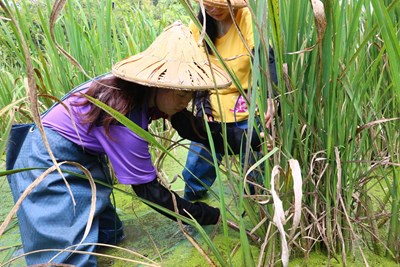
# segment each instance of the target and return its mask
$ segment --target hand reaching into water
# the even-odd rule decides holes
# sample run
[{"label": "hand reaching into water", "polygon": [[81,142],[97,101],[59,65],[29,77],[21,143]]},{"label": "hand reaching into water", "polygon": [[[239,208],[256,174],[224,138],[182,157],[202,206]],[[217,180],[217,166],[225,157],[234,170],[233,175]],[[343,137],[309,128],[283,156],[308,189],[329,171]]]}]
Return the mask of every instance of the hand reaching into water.
[{"label": "hand reaching into water", "polygon": [[[266,141],[263,141],[267,143],[267,147],[268,151],[271,151],[273,147],[272,136],[268,134],[263,133],[265,132],[260,132],[260,138]],[[261,147],[260,145],[260,149],[261,151]]]},{"label": "hand reaching into water", "polygon": [[266,128],[269,129],[271,125],[275,115],[276,111],[276,102],[274,99],[270,98],[268,98],[267,101],[267,110],[264,114],[264,119],[266,123]]}]

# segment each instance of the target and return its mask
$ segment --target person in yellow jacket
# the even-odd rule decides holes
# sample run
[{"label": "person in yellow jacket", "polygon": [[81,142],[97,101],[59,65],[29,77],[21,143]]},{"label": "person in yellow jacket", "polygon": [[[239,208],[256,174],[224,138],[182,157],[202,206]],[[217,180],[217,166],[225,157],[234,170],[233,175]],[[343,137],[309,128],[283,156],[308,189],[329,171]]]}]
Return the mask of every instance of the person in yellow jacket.
[{"label": "person in yellow jacket", "polygon": [[[234,73],[240,82],[243,89],[246,90],[249,88],[251,79],[251,57],[250,53],[254,50],[254,40],[252,24],[252,17],[245,0],[231,0],[230,2],[233,9],[234,18],[242,34],[242,39],[235,26],[230,13],[227,0],[203,0],[205,11],[205,19],[200,9],[198,17],[201,24],[205,20],[206,32],[212,41],[218,52],[228,66]],[[201,116],[205,113],[208,121],[214,121],[226,123],[228,125],[233,124],[237,127],[247,129],[248,125],[248,117],[249,115],[246,101],[233,82],[230,87],[218,91],[218,97],[215,91],[197,98],[196,106],[197,116]],[[207,189],[203,184],[211,186],[215,180],[216,176],[215,167],[208,162],[213,162],[211,153],[198,143],[192,141],[187,157],[185,168],[182,173],[185,183],[184,198],[191,201],[199,199],[205,196]],[[269,61],[272,80],[276,83],[276,79],[275,62],[271,48]],[[194,37],[198,41],[201,37],[201,33],[195,24],[192,21],[189,27]],[[207,50],[210,55],[210,59],[213,63],[222,67],[218,59],[209,46],[207,45]],[[274,115],[274,111],[265,115],[268,128]],[[221,161],[223,154],[217,154],[217,159]]]}]

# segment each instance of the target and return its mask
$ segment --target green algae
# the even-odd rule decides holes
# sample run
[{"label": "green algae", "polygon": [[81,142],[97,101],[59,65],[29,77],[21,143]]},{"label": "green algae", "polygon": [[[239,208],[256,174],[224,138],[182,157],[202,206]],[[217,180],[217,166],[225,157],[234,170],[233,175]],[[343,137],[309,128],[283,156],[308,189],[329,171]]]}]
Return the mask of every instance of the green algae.
[{"label": "green algae", "polygon": [[[289,267],[303,267],[326,266],[330,266],[334,267],[345,266],[342,260],[341,255],[337,255],[337,259],[329,258],[327,255],[319,252],[312,252],[307,259],[303,257],[294,258],[290,260]],[[365,249],[363,252],[366,258],[369,267],[391,267],[400,266],[399,264],[397,264],[392,260],[375,254]],[[367,266],[363,259],[358,253],[355,257],[346,256],[346,266],[353,267],[362,267]]]},{"label": "green algae", "polygon": [[[12,258],[14,254],[21,246],[21,240],[17,220],[14,216],[1,237],[0,235],[0,263],[6,262]],[[1,205],[0,210],[0,223],[3,223],[3,219],[8,215],[14,205],[13,199],[6,177],[2,176],[4,177],[0,177],[0,201]],[[12,266],[26,266],[23,259],[20,259],[12,262]]]},{"label": "green algae", "polygon": [[[98,253],[105,255],[98,257],[99,266],[127,267],[135,265],[124,260],[114,259],[105,257],[106,255],[147,262],[137,256],[133,255],[130,251],[138,253],[149,258],[161,266],[171,267],[180,266],[209,266],[208,262],[194,247],[180,230],[179,225],[158,213],[137,199],[130,186],[117,184],[114,191],[114,196],[118,213],[124,223],[126,236],[122,242],[118,244],[119,248],[99,248]],[[246,266],[240,244],[239,232],[229,229],[228,236],[224,236],[221,224],[216,230],[216,234],[214,237],[214,226],[203,227],[208,236],[213,236],[213,244],[223,257],[229,266]],[[327,255],[319,252],[312,252],[307,259],[303,256],[291,257],[289,266],[343,266],[340,255],[337,256],[338,260],[334,259],[329,259]],[[17,225],[14,220],[14,224],[0,239],[0,248],[7,248],[0,251],[0,262],[3,263],[14,254],[20,246],[20,239]],[[1,218],[4,218],[11,209],[13,205],[12,197],[5,177],[0,177],[0,200],[3,205],[0,209]],[[366,249],[364,250],[369,266],[383,266],[387,267],[398,266],[394,261],[374,254]],[[187,231],[200,245],[211,259],[219,266],[216,258],[212,253],[198,231],[192,227],[185,227]],[[172,177],[181,172],[182,167],[178,164],[171,164],[167,158],[164,166],[168,166],[168,177]],[[360,255],[347,258],[347,266],[366,266]],[[216,206],[220,203],[211,193],[203,201],[211,205]],[[259,251],[259,247],[250,243],[250,249],[256,264]],[[184,185],[179,179],[170,186],[181,194]],[[11,266],[26,266],[21,259],[13,262]],[[229,186],[223,187],[225,197],[230,195]],[[227,203],[234,213],[235,205]],[[213,190],[218,194],[218,188],[213,186]],[[138,264],[135,266],[144,266]]]},{"label": "green algae", "polygon": [[[186,238],[179,228],[178,224],[155,214],[150,214],[138,220],[128,222],[124,222],[127,237],[119,246],[130,249],[150,258],[162,266],[177,266],[177,263],[184,263],[185,266],[209,266],[208,262],[200,253]],[[233,230],[229,230],[229,236],[225,237],[221,231],[221,227],[219,227],[213,240],[213,244],[222,255],[229,262],[230,266],[244,266],[244,262],[241,251],[240,244],[239,233]],[[209,250],[201,235],[195,228],[186,226],[185,229],[200,245],[211,259],[219,266],[217,260]],[[106,263],[115,266],[125,266],[126,262],[119,260],[99,260],[102,264]],[[126,253],[117,249],[110,249],[105,252],[120,257],[125,257]],[[207,226],[203,228],[210,237],[214,231],[214,226]],[[257,246],[252,246],[252,253],[256,256],[259,250]],[[146,221],[145,225],[139,221]]]},{"label": "green algae", "polygon": [[[226,260],[230,266],[246,266],[243,255],[241,250],[240,243],[239,234],[231,229],[229,232],[229,236],[225,237],[221,232],[217,232],[217,235],[213,239],[213,243],[217,249]],[[185,262],[186,266],[208,266],[208,263],[204,257],[196,250],[193,247],[189,242],[182,242],[182,245],[176,247],[176,249],[170,253],[163,263],[162,266],[169,266],[173,267],[176,262]],[[204,242],[203,243],[200,238],[199,242],[205,250],[207,254],[213,261],[218,267],[219,265],[214,256],[210,252],[207,248]],[[259,252],[259,248],[253,245],[251,248],[253,255],[257,255]]]}]

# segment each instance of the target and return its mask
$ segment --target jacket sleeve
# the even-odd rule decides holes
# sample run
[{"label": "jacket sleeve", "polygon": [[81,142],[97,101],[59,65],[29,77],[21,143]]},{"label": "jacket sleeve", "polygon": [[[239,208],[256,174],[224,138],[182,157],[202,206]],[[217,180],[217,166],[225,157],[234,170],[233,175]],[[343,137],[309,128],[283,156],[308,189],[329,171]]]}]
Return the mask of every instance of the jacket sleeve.
[{"label": "jacket sleeve", "polygon": [[[276,85],[278,85],[277,72],[276,67],[276,63],[275,58],[274,51],[272,47],[269,47],[269,69],[272,82]],[[274,91],[275,96],[279,95],[277,94],[279,93],[274,90]]]},{"label": "jacket sleeve", "polygon": [[[175,211],[173,199],[173,195],[175,196],[177,209],[180,215],[190,218],[186,211],[193,216],[200,225],[213,225],[217,223],[219,219],[220,213],[220,209],[212,207],[202,202],[198,202],[192,203],[180,197],[174,192],[169,190],[162,185],[155,178],[153,181],[143,184],[136,185],[132,185],[133,190],[135,191],[136,195],[143,199],[147,200],[156,204],[171,211]],[[154,209],[158,212],[171,219],[176,221],[175,217],[165,212],[158,208],[152,207]]]},{"label": "jacket sleeve", "polygon": [[[171,121],[173,128],[177,130],[178,134],[183,138],[209,146],[209,143],[206,126],[203,118],[194,117],[192,113],[187,110],[180,111],[171,117]],[[242,147],[244,147],[247,141],[247,130],[232,126],[226,126],[227,142],[232,151],[229,151],[230,154],[239,154]],[[221,123],[215,122],[208,122],[209,127],[216,151],[219,153],[224,153],[224,142],[222,132],[222,127]],[[251,146],[253,150],[259,150],[259,148],[261,141],[256,131],[254,129],[251,139]]]},{"label": "jacket sleeve", "polygon": [[203,108],[205,113],[206,114],[209,116],[212,116],[212,109],[210,100],[210,96],[208,92],[207,91],[205,92],[197,92],[195,98],[196,113],[196,117],[203,117]]},{"label": "jacket sleeve", "polygon": [[[276,86],[278,85],[277,73],[275,57],[273,48],[271,47],[269,47],[269,56],[268,60],[269,68],[269,72],[272,83]],[[277,97],[279,94],[279,92],[273,87],[274,88],[272,94],[273,92],[273,97]],[[252,51],[253,55],[255,54],[254,48]]]}]

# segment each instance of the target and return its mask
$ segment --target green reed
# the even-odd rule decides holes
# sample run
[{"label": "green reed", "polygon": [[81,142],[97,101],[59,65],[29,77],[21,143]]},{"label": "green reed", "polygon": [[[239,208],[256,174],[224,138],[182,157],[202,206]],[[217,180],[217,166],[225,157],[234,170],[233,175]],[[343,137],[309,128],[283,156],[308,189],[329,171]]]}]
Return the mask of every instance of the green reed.
[{"label": "green reed", "polygon": [[[312,251],[321,251],[345,264],[348,255],[358,255],[366,262],[364,252],[368,249],[398,261],[400,232],[398,224],[400,198],[399,191],[399,102],[400,98],[398,17],[400,0],[323,1],[324,10],[320,13],[310,1],[249,1],[255,17],[254,25],[257,48],[254,57],[254,68],[249,106],[251,119],[257,116],[256,107],[262,114],[266,109],[267,96],[275,89],[279,94],[280,113],[276,115],[273,129],[263,131],[272,134],[275,148],[270,154],[263,145],[264,157],[253,166],[241,167],[239,157],[224,157],[224,169],[219,169],[216,183],[219,193],[211,195],[220,201],[224,236],[228,234],[228,220],[236,223],[240,232],[240,250],[246,265],[278,264],[283,258],[284,238],[279,233],[274,217],[277,210],[271,194],[271,182],[275,177],[275,189],[287,213],[284,228],[291,258],[301,255],[307,258]],[[114,62],[144,49],[166,25],[179,18],[186,22],[188,18],[195,19],[195,3],[182,0],[172,9],[167,8],[167,1],[161,1],[156,8],[148,1],[116,3],[113,9],[111,1],[90,2],[69,0],[55,26],[54,34],[57,42],[75,58],[91,78],[109,70]],[[37,83],[41,93],[59,97],[88,78],[68,60],[60,54],[50,36],[49,19],[52,6],[48,0],[38,8],[26,1],[20,1],[21,9],[13,9],[29,46],[35,69]],[[27,102],[20,101],[25,95],[23,80],[25,73],[25,59],[14,27],[8,20],[0,20],[1,73],[0,78],[0,111],[2,132],[0,150],[3,155],[7,134],[12,121],[30,121]],[[294,176],[288,162],[291,158],[297,160],[300,166],[303,183],[301,189],[303,194],[300,226],[294,226]],[[257,168],[262,174],[256,196],[246,196],[244,182],[249,167]],[[273,46],[277,63],[278,87],[271,86],[266,59],[268,54],[267,43]],[[205,232],[201,231],[217,262],[224,266],[231,261],[222,257]],[[156,151],[155,155],[162,155],[171,143],[163,141],[159,148],[160,139],[149,139]],[[172,139],[173,133],[164,133],[161,124],[152,128],[155,133]],[[253,248],[255,243],[245,232],[249,230],[259,238],[257,253]],[[42,96],[41,109],[48,108],[52,101]],[[271,176],[274,166],[280,166],[279,176]],[[227,185],[233,199],[222,194]],[[249,151],[240,157],[250,157]]]},{"label": "green reed", "polygon": [[[274,46],[279,81],[277,90],[280,94],[281,114],[275,117],[276,144],[280,151],[264,164],[264,186],[269,190],[271,167],[277,165],[288,171],[287,160],[291,158],[298,160],[302,169],[304,198],[303,203],[302,228],[290,229],[290,219],[286,231],[296,230],[297,238],[289,241],[294,251],[301,246],[306,256],[314,248],[325,251],[333,257],[342,254],[342,260],[346,262],[346,254],[355,251],[365,260],[363,250],[371,245],[377,254],[382,247],[387,255],[398,260],[396,245],[399,236],[398,223],[398,174],[399,148],[398,137],[399,119],[398,62],[399,46],[397,13],[399,1],[350,1],[324,1],[323,19],[320,13],[316,15],[317,8],[309,3],[297,1],[267,1],[267,6],[261,1],[250,1],[256,17],[255,25],[261,30],[259,39]],[[249,214],[251,224],[258,227],[256,232],[262,235],[270,226],[274,211],[271,205],[250,200],[251,205],[240,204]],[[268,67],[256,53],[256,61],[262,71],[254,73],[253,83],[262,88],[253,91],[250,108],[254,112],[256,99],[261,112],[265,109],[266,97],[270,89],[264,72]],[[286,209],[293,207],[292,179],[287,172],[283,172],[280,181],[281,190],[280,195]],[[281,249],[278,236],[270,232],[264,239],[270,238],[263,249],[267,252],[262,260],[275,262],[274,254]],[[237,188],[238,198],[242,197],[241,179],[237,180],[229,178],[238,176],[228,168],[228,181]],[[374,210],[373,202],[386,199],[386,205]],[[371,192],[371,182],[382,189],[380,195]],[[263,225],[259,225],[263,211],[267,219]],[[266,46],[261,46],[260,55],[267,55]],[[380,226],[371,218],[379,217]],[[239,223],[251,227],[240,219]],[[246,170],[239,170],[242,177]],[[324,20],[326,24],[322,24],[317,20]],[[282,66],[287,65],[287,73]],[[387,213],[391,219],[387,222]],[[381,227],[388,227],[386,232]]]}]

